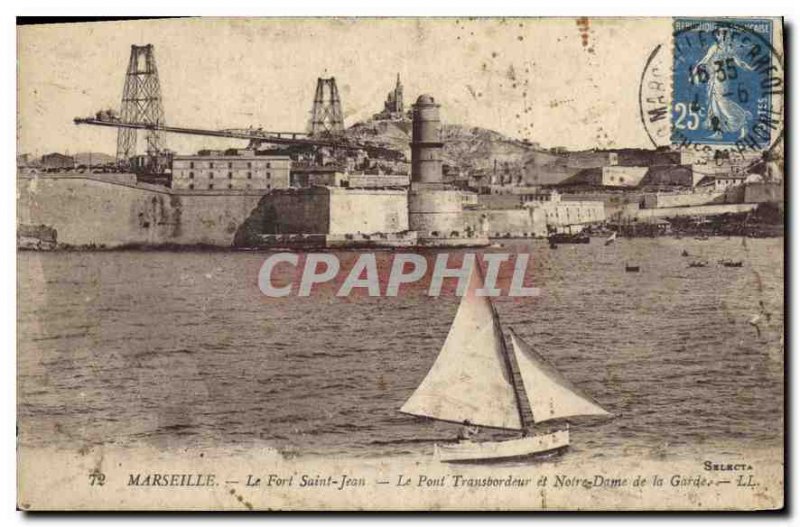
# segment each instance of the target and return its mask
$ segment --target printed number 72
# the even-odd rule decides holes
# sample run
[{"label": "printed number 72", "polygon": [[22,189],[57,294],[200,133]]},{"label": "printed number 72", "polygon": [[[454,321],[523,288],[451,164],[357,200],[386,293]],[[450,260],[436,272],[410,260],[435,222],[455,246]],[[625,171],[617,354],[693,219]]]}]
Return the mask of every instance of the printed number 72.
[{"label": "printed number 72", "polygon": [[89,474],[90,485],[93,486],[97,485],[98,486],[103,486],[105,482],[106,476],[102,473],[98,471],[94,471]]}]

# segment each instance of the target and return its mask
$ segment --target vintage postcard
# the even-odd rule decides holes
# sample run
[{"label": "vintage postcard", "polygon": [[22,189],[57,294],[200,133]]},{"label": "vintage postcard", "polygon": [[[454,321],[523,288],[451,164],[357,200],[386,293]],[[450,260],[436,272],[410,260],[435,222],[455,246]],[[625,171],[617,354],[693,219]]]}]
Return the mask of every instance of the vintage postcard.
[{"label": "vintage postcard", "polygon": [[776,510],[784,508],[784,32],[780,16],[709,18],[202,18],[18,25],[17,259],[18,277],[17,409],[18,508],[27,511],[67,510],[516,511]]}]

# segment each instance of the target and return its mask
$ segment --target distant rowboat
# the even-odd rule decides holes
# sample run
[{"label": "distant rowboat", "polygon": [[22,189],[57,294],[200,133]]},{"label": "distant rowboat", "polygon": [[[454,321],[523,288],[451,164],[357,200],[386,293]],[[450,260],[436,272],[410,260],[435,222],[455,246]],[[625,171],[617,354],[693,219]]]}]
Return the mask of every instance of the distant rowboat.
[{"label": "distant rowboat", "polygon": [[587,234],[582,232],[577,234],[559,233],[551,234],[548,238],[551,244],[586,244],[590,243],[590,236]]},{"label": "distant rowboat", "polygon": [[741,260],[737,261],[736,261],[727,260],[722,262],[722,265],[725,267],[737,268],[743,266],[743,262]]}]

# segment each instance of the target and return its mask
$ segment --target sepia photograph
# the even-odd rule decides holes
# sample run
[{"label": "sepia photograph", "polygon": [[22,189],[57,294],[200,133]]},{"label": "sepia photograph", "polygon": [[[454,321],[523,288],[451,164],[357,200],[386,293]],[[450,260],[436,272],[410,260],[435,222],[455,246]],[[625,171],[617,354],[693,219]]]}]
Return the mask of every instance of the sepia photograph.
[{"label": "sepia photograph", "polygon": [[44,23],[17,19],[16,268],[17,508],[22,511],[775,511],[785,507],[785,375],[784,20],[778,16],[720,17],[350,17],[178,18]]}]

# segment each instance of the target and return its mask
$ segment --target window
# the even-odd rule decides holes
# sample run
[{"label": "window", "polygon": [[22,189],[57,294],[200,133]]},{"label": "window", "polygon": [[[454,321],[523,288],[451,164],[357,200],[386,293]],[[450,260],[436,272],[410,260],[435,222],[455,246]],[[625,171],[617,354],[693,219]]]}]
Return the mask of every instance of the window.
[{"label": "window", "polygon": [[192,183],[190,184],[189,185],[189,189],[192,190],[194,189],[194,184]]},{"label": "window", "polygon": [[213,172],[209,172],[209,179],[213,179],[214,178],[214,174]]},{"label": "window", "polygon": [[209,168],[214,168],[214,163],[212,162],[209,163]]},{"label": "window", "polygon": [[211,183],[208,186],[209,191],[214,189],[214,185],[215,184]]},{"label": "window", "polygon": [[232,168],[232,162],[228,162],[228,168]]},{"label": "window", "polygon": [[195,168],[194,167],[194,162],[190,162],[189,164],[191,169]]},{"label": "window", "polygon": [[233,174],[232,172],[228,172],[228,179],[232,179]]},{"label": "window", "polygon": [[271,168],[271,163],[269,162],[266,163],[266,168]]},{"label": "window", "polygon": [[247,173],[247,178],[250,179],[252,179],[252,173],[250,172]]},{"label": "window", "polygon": [[269,179],[271,179],[271,173],[269,172],[266,173],[266,178]]},{"label": "window", "polygon": [[271,185],[269,184],[267,184],[267,190],[270,190],[271,189]]},{"label": "window", "polygon": [[232,189],[233,187],[233,186],[230,182],[228,185],[228,189]]},{"label": "window", "polygon": [[248,162],[247,164],[247,168],[252,168],[252,162]]},{"label": "window", "polygon": [[194,179],[194,174],[193,172],[189,172],[189,177],[190,179]]}]

